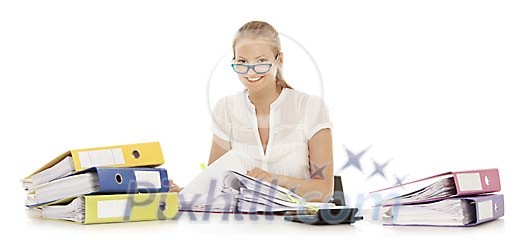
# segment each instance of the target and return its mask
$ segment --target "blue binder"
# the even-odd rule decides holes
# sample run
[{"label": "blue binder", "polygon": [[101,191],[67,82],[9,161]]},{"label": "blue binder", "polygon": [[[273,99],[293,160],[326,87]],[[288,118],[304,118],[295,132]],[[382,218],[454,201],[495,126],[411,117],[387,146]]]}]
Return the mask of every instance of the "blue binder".
[{"label": "blue binder", "polygon": [[26,199],[26,206],[31,207],[42,205],[60,200],[83,195],[96,194],[124,194],[169,192],[169,182],[166,169],[162,168],[148,168],[144,167],[126,168],[116,168],[95,167],[83,170],[62,178],[40,185],[31,193],[29,193]]},{"label": "blue binder", "polygon": [[[99,188],[96,193],[126,193],[128,194],[140,192],[147,193],[169,192],[169,183],[166,169],[162,168],[147,168],[143,167],[135,168],[125,168],[127,169],[117,168],[93,167],[74,174],[72,175],[93,172],[98,176]],[[138,174],[143,174],[142,177]]]}]

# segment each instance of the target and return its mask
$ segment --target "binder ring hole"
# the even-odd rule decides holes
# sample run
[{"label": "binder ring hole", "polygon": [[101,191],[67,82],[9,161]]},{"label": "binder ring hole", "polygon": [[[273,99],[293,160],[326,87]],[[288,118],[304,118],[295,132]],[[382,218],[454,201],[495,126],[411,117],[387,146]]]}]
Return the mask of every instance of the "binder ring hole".
[{"label": "binder ring hole", "polygon": [[132,153],[133,158],[137,159],[140,158],[141,155],[139,151],[137,150],[133,150]]},{"label": "binder ring hole", "polygon": [[115,179],[118,184],[122,184],[123,179],[121,174],[116,173],[118,174],[115,175]]},{"label": "binder ring hole", "polygon": [[484,176],[484,181],[487,186],[491,185],[490,184],[490,181],[488,177],[489,176]]},{"label": "binder ring hole", "polygon": [[166,203],[164,202],[160,202],[159,207],[159,208],[161,211],[165,211],[166,209]]},{"label": "binder ring hole", "polygon": [[498,212],[499,208],[497,204],[495,202],[494,206],[495,212]]}]

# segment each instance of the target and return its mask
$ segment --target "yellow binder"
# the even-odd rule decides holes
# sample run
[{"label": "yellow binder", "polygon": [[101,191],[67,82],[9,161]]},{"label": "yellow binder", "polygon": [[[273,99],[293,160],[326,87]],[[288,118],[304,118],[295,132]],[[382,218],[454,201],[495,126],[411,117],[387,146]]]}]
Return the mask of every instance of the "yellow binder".
[{"label": "yellow binder", "polygon": [[131,194],[109,195],[98,195],[84,196],[85,202],[85,219],[84,224],[105,223],[116,222],[137,221],[160,220],[173,220],[178,211],[178,202],[177,193],[157,193],[145,194]]},{"label": "yellow binder", "polygon": [[[42,167],[23,179],[24,185],[28,190],[32,187],[32,183],[39,184],[47,182],[57,178],[68,174],[85,169],[98,166],[109,167],[137,167],[141,166],[154,167],[164,164],[164,159],[160,144],[159,142],[151,142],[149,143],[141,143],[122,145],[72,150],[68,151],[57,157]],[[32,177],[38,173],[38,182],[32,180]]]},{"label": "yellow binder", "polygon": [[169,193],[156,193],[126,194],[100,195],[86,195],[75,198],[58,201],[47,205],[31,209],[33,216],[46,219],[63,220],[68,220],[83,224],[92,224],[141,221],[162,220],[174,220],[178,211],[178,195],[174,192]]}]

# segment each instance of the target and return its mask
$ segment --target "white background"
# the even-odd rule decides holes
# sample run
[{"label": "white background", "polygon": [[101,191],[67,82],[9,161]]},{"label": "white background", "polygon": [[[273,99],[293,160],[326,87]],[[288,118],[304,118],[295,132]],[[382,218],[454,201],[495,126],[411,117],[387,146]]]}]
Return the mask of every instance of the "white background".
[{"label": "white background", "polygon": [[[1,152],[4,189],[1,212],[4,247],[11,246],[65,250],[71,244],[80,250],[107,249],[119,250],[142,249],[192,250],[197,247],[256,250],[309,248],[366,249],[447,249],[449,242],[456,248],[501,249],[500,241],[513,242],[522,228],[525,134],[524,108],[525,62],[525,7],[522,1],[364,1],[318,2],[296,1],[112,1],[1,1],[0,6],[0,70]],[[234,33],[241,25],[250,20],[264,20],[300,44],[283,43],[285,77],[295,89],[323,95],[330,110],[333,123],[335,170],[339,169],[346,160],[343,145],[356,152],[372,145],[362,160],[365,173],[350,169],[342,173],[350,200],[369,190],[394,184],[393,176],[408,176],[408,180],[445,171],[499,167],[506,204],[505,219],[489,224],[469,229],[425,228],[388,228],[365,221],[351,227],[311,227],[276,221],[255,224],[251,222],[191,222],[187,220],[165,223],[154,222],[84,226],[28,219],[23,210],[24,193],[18,180],[68,149],[151,141],[161,141],[169,174],[180,186],[186,184],[200,171],[199,164],[207,162],[211,142],[209,97],[216,99],[219,92],[243,90],[227,64]],[[388,181],[378,177],[365,180],[373,170],[372,159],[380,163],[393,159],[385,170]],[[311,70],[316,65],[323,81]]]}]

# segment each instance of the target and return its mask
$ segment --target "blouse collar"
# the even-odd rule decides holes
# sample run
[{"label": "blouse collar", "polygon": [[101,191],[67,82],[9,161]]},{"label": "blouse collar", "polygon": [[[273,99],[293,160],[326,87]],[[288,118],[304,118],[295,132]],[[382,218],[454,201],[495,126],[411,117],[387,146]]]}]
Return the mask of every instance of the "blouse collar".
[{"label": "blouse collar", "polygon": [[[270,111],[274,111],[273,110],[278,108],[283,101],[288,92],[288,88],[282,88],[282,89],[277,99],[270,104]],[[247,104],[247,105],[251,110],[251,111],[255,112],[255,108],[254,104],[250,101],[249,96],[247,88],[246,90],[244,90],[245,95],[245,100]]]}]

